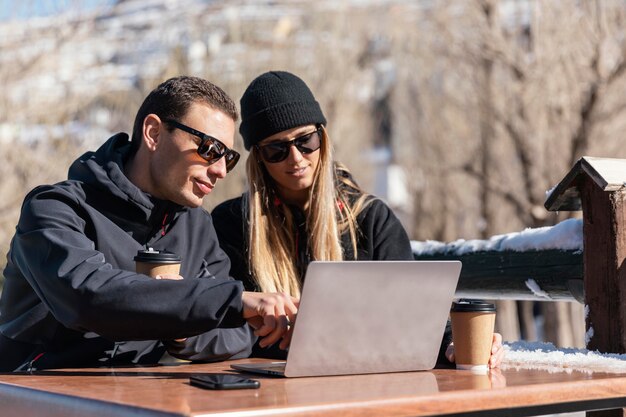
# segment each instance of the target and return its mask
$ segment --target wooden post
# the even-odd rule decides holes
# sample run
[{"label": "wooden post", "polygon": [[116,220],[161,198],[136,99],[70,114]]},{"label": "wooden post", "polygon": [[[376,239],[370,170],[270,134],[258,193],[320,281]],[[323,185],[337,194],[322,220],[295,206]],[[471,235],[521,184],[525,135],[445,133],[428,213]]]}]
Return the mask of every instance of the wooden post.
[{"label": "wooden post", "polygon": [[584,221],[583,225],[584,247],[584,275],[585,301],[590,310],[586,320],[587,329],[593,329],[593,335],[590,339],[587,348],[601,352],[626,353],[626,266],[624,262],[626,258],[626,226],[624,214],[624,198],[626,194],[623,190],[608,192],[600,190],[588,177],[583,183],[581,194]]},{"label": "wooden post", "polygon": [[[626,183],[626,160],[582,157],[548,197],[544,206],[549,210],[578,210],[582,207],[583,217],[584,255],[583,253],[585,303],[589,310],[586,320],[588,339],[587,348],[606,353],[626,353],[626,217],[625,213]],[[593,412],[588,412],[586,416],[601,417],[626,417],[626,408]]]}]

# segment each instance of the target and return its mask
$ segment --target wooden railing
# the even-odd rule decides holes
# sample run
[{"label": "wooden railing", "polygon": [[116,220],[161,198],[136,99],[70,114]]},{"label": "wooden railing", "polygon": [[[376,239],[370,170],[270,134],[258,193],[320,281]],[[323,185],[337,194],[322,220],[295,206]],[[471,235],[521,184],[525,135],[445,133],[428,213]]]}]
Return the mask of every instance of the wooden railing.
[{"label": "wooden railing", "polygon": [[522,251],[481,251],[460,255],[444,250],[427,254],[414,254],[415,260],[460,260],[463,264],[456,294],[458,298],[478,298],[494,300],[510,299],[544,301],[573,301],[584,302],[583,257],[581,250],[561,250],[555,249]]}]

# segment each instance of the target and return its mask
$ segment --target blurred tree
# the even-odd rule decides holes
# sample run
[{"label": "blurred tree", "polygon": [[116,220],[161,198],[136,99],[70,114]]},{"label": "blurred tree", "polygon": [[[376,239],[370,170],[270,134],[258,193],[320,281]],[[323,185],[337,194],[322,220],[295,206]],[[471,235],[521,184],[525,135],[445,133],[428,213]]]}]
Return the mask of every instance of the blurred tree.
[{"label": "blurred tree", "polygon": [[[439,234],[445,240],[475,235],[483,238],[525,227],[540,227],[558,221],[562,216],[549,215],[543,208],[544,191],[557,182],[583,154],[624,156],[625,152],[618,149],[620,120],[626,101],[617,87],[624,84],[626,40],[625,2],[577,1],[553,2],[511,2],[492,0],[482,0],[454,5],[442,4],[429,11],[431,36],[427,37],[421,30],[419,41],[429,46],[415,48],[407,58],[426,75],[421,83],[408,84],[407,97],[398,97],[403,107],[418,94],[421,99],[413,118],[406,119],[405,131],[421,131],[423,147],[404,156],[407,169],[414,169],[417,160],[426,182],[442,181],[459,169],[457,186],[449,184],[445,192],[438,186],[420,188],[421,200],[450,199],[456,203],[430,203],[430,210],[422,203],[416,213],[414,236],[421,240]],[[544,337],[560,346],[582,345],[582,308],[553,303],[541,303],[545,320]],[[499,327],[507,339],[517,339],[515,306],[501,302]],[[529,338],[536,338],[532,305],[519,303],[523,335]],[[456,231],[436,225],[452,225],[459,217],[471,220],[469,229]],[[427,149],[438,149],[444,171],[433,169]],[[441,131],[448,131],[457,141],[461,154],[440,139]],[[424,107],[442,106],[424,119]],[[437,207],[456,207],[454,214],[433,208]],[[454,119],[446,119],[446,108],[453,109]],[[433,76],[438,74],[442,85],[432,84]],[[451,122],[442,129],[446,120]]]}]

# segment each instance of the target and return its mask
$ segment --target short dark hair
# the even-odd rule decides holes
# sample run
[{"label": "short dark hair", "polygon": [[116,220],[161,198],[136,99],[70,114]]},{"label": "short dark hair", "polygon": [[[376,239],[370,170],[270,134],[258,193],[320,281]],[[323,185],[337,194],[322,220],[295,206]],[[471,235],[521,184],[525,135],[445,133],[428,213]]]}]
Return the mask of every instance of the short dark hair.
[{"label": "short dark hair", "polygon": [[177,121],[184,116],[192,104],[197,102],[204,103],[228,115],[236,122],[238,118],[238,112],[232,99],[219,87],[205,79],[189,76],[180,76],[166,80],[149,93],[140,107],[135,118],[132,135],[131,150],[133,154],[138,150],[141,142],[143,122],[147,115],[156,114],[162,120],[172,119]]}]

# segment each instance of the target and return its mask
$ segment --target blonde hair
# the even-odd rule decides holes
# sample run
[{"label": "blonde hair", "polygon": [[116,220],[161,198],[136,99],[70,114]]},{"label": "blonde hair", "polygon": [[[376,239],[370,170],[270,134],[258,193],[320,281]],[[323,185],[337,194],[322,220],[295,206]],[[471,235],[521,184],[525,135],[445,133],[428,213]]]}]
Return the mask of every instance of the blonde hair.
[{"label": "blonde hair", "polygon": [[[299,298],[302,283],[295,263],[298,258],[296,237],[293,236],[294,222],[291,212],[275,202],[276,195],[274,181],[264,167],[257,149],[253,146],[247,160],[247,172],[249,191],[243,202],[244,217],[248,223],[248,259],[252,276],[260,290],[266,292],[283,292]],[[349,172],[343,165],[333,162],[333,149],[325,129],[322,129],[322,137],[319,162],[309,194],[309,203],[306,216],[307,239],[312,259],[317,260],[336,261],[345,259],[341,243],[341,235],[348,230],[352,246],[353,253],[356,260],[358,231],[357,217],[370,201],[351,178]]]}]

